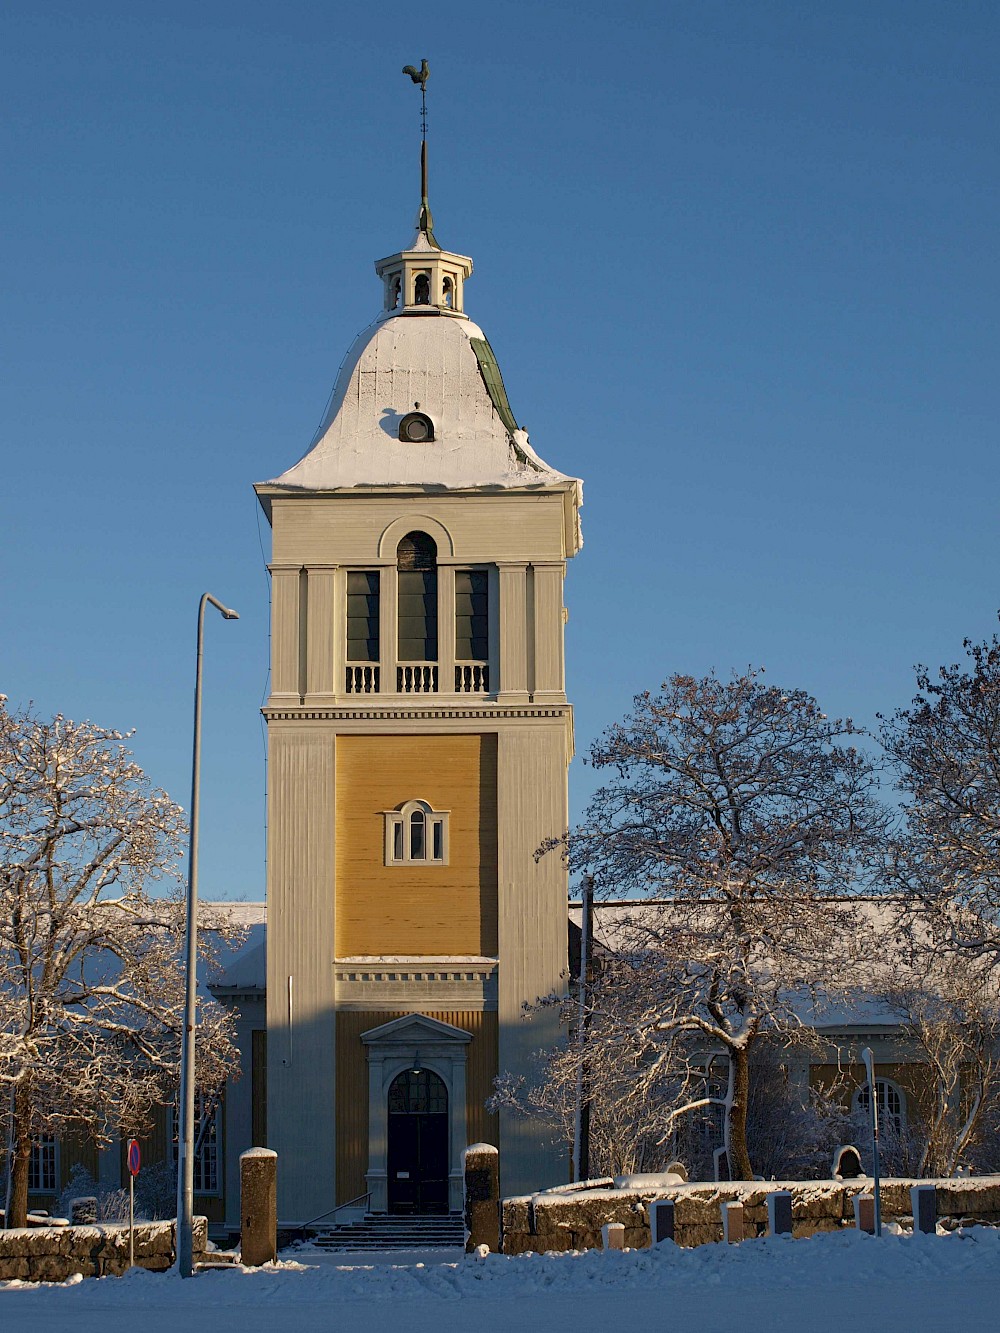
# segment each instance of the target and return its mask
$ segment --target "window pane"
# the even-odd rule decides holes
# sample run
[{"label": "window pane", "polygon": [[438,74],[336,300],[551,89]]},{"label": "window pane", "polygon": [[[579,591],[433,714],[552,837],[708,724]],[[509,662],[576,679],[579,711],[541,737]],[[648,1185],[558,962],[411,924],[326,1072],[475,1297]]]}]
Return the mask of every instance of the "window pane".
[{"label": "window pane", "polygon": [[377,662],[379,658],[379,571],[349,571],[347,577],[347,660],[353,662]]},{"label": "window pane", "polygon": [[443,828],[441,819],[437,819],[433,823],[433,859],[440,862],[443,858]]},{"label": "window pane", "polygon": [[28,1188],[30,1192],[54,1193],[57,1189],[56,1168],[56,1143],[55,1136],[50,1134],[36,1136],[32,1141],[28,1175]]},{"label": "window pane", "polygon": [[[216,1193],[219,1188],[218,1159],[218,1129],[220,1106],[216,1103],[204,1135],[202,1131],[206,1108],[205,1097],[199,1093],[196,1098],[194,1132],[196,1149],[201,1135],[201,1147],[196,1151],[193,1163],[193,1188],[197,1193]],[[169,1158],[171,1166],[176,1166],[178,1154],[179,1115],[175,1107],[169,1107]]]},{"label": "window pane", "polygon": [[404,857],[404,832],[401,820],[394,822],[393,829],[393,859],[397,861],[402,861]]},{"label": "window pane", "polygon": [[425,817],[422,811],[414,811],[410,818],[410,860],[425,860]]},{"label": "window pane", "polygon": [[433,571],[399,571],[398,576],[398,658],[401,662],[436,661],[438,653],[437,640],[437,573]]},{"label": "window pane", "polygon": [[456,616],[456,661],[486,661],[488,656],[488,576],[485,570],[459,571],[455,574]]}]

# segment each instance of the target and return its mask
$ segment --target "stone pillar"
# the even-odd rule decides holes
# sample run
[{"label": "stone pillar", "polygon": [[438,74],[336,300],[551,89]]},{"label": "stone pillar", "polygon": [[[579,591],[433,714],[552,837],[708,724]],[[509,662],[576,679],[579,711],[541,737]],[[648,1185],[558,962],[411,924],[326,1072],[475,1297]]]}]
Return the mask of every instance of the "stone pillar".
[{"label": "stone pillar", "polygon": [[874,1204],[874,1195],[862,1193],[854,1196],[853,1203],[855,1226],[859,1231],[863,1231],[873,1235],[875,1231]]},{"label": "stone pillar", "polygon": [[790,1191],[780,1190],[769,1194],[767,1199],[768,1219],[768,1227],[770,1235],[792,1235],[792,1196]]},{"label": "stone pillar", "polygon": [[921,1184],[912,1186],[910,1191],[914,1233],[936,1234],[937,1214],[936,1187],[933,1185]]},{"label": "stone pillar", "polygon": [[492,1252],[499,1252],[501,1245],[499,1174],[499,1154],[497,1148],[483,1142],[467,1147],[462,1154],[464,1177],[464,1211],[466,1234],[466,1253],[472,1253],[481,1245],[487,1245]]},{"label": "stone pillar", "polygon": [[732,1244],[740,1244],[744,1238],[744,1211],[742,1202],[727,1201],[722,1203],[721,1207],[724,1238],[725,1243]]},{"label": "stone pillar", "polygon": [[673,1200],[665,1199],[651,1201],[648,1208],[650,1221],[651,1244],[655,1246],[667,1240],[675,1241],[675,1204]]},{"label": "stone pillar", "polygon": [[604,1251],[617,1250],[625,1250],[625,1227],[623,1223],[605,1223],[601,1228]]},{"label": "stone pillar", "polygon": [[241,1236],[241,1261],[246,1266],[258,1266],[275,1260],[277,1251],[277,1153],[269,1149],[257,1147],[245,1151],[240,1158]]}]

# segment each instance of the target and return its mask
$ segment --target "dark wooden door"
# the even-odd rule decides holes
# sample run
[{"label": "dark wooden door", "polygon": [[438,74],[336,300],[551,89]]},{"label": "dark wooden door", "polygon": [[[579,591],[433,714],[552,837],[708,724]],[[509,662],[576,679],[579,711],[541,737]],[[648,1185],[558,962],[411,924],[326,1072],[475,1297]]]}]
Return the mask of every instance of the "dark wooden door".
[{"label": "dark wooden door", "polygon": [[399,1214],[440,1214],[448,1212],[448,1116],[447,1090],[440,1077],[428,1070],[408,1070],[396,1077],[389,1091],[387,1175],[389,1212]]}]

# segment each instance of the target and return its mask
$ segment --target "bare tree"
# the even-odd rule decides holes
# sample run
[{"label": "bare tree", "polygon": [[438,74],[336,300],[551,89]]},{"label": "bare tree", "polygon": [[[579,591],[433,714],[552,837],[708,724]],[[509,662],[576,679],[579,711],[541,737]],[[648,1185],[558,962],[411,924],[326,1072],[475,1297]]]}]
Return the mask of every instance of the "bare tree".
[{"label": "bare tree", "polygon": [[[154,789],[125,746],[126,735],[57,716],[46,722],[28,711],[11,712],[0,695],[0,1085],[9,1106],[7,1226],[25,1224],[32,1137],[38,1134],[83,1131],[106,1143],[114,1130],[142,1128],[155,1105],[172,1101],[177,1082],[184,993],[182,964],[183,904],[178,896],[151,897],[150,884],[175,878],[185,830],[182,812],[162,791]],[[200,1013],[198,1081],[207,1093],[220,1088],[235,1061],[231,1018],[211,1002]]]},{"label": "bare tree", "polygon": [[629,1007],[637,1037],[647,1046],[647,1069],[673,1064],[678,1051],[697,1047],[721,1050],[730,1058],[725,1104],[725,1140],[733,1177],[749,1178],[753,1172],[746,1134],[751,1053],[759,1038],[799,1035],[799,1004],[810,989],[835,985],[849,950],[861,933],[848,901],[885,829],[886,815],[876,795],[877,780],[868,758],[850,742],[858,731],[850,720],[830,720],[808,694],[765,685],[758,670],[726,680],[675,675],[656,694],[639,695],[631,715],[608,731],[591,749],[591,763],[616,775],[592,797],[584,822],[567,837],[570,867],[593,873],[598,891],[610,896],[637,894],[649,900],[621,918],[616,953],[622,965],[632,967],[636,999]]},{"label": "bare tree", "polygon": [[882,721],[882,743],[897,766],[898,784],[907,799],[905,832],[897,844],[894,871],[934,932],[937,944],[964,952],[1000,953],[1000,640],[995,636],[982,644],[965,640],[967,663],[942,667],[934,677],[925,667],[917,667],[917,694],[910,705]]},{"label": "bare tree", "polygon": [[[581,1060],[585,1062],[590,1115],[590,1176],[599,1177],[664,1170],[672,1160],[682,1160],[691,1179],[712,1179],[713,1152],[722,1145],[731,1062],[698,1033],[685,1032],[680,1024],[665,1026],[662,1003],[651,1009],[648,986],[637,985],[631,967],[607,958],[587,990],[589,1017],[586,1046],[570,1040],[541,1054],[532,1077],[500,1078],[491,1105],[550,1125],[553,1141],[572,1146]],[[813,1178],[828,1174],[834,1148],[848,1137],[849,1116],[839,1086],[825,1090],[794,1087],[788,1076],[789,1056],[772,1040],[755,1042],[748,1070],[747,1142],[756,1170],[765,1177]],[[579,996],[561,1001],[567,1026],[579,1021]],[[800,1032],[795,1057],[804,1055]],[[685,995],[681,988],[677,992],[678,1012]]]},{"label": "bare tree", "polygon": [[1000,1012],[994,968],[987,959],[931,953],[925,954],[920,971],[888,976],[882,988],[882,996],[901,1021],[901,1031],[929,1077],[927,1094],[915,1103],[908,1124],[916,1159],[910,1167],[919,1176],[953,1176],[960,1165],[971,1161],[995,1135],[996,1103],[1000,1082]]}]

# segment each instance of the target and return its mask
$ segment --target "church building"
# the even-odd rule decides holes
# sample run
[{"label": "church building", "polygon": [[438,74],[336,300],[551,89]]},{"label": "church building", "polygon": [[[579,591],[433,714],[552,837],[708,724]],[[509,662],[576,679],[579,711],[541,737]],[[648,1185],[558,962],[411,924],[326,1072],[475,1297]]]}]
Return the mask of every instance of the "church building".
[{"label": "church building", "polygon": [[[524,1021],[524,1006],[565,985],[567,962],[567,872],[557,852],[536,859],[536,849],[568,827],[567,770],[573,747],[572,711],[564,690],[565,562],[580,549],[581,483],[544,463],[516,423],[490,343],[465,311],[472,259],[440,247],[427,203],[426,174],[416,233],[408,247],[375,262],[383,309],[345,357],[325,421],[304,458],[255,490],[273,531],[271,689],[264,711],[268,736],[266,1071],[252,1081],[261,1097],[266,1081],[266,1126],[256,1134],[279,1154],[279,1219],[299,1224],[345,1204],[338,1221],[363,1213],[442,1213],[461,1209],[461,1150],[480,1140],[500,1147],[503,1191],[535,1189],[568,1179],[565,1157],[537,1124],[487,1113],[485,1104],[499,1071],[529,1072],[535,1050],[558,1039],[555,1016]],[[232,1153],[242,1145],[227,1113]],[[232,1092],[247,1099],[250,1078]]]}]

